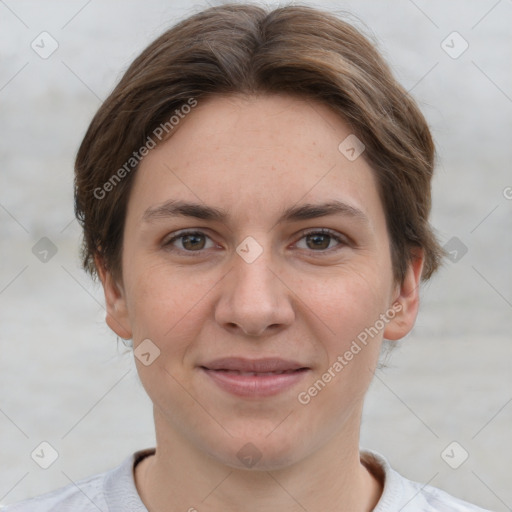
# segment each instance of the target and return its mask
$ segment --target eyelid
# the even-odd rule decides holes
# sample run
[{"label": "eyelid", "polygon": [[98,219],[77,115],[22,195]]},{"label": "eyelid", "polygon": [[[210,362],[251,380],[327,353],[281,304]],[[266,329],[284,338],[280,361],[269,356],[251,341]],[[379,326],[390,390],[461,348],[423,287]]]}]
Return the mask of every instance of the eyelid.
[{"label": "eyelid", "polygon": [[310,252],[314,253],[323,254],[330,253],[331,251],[335,251],[344,246],[351,245],[354,243],[352,241],[348,236],[331,229],[327,228],[308,228],[301,231],[299,239],[296,243],[306,236],[312,234],[324,234],[330,236],[338,242],[340,247],[334,247],[330,249],[323,250],[317,251],[311,250]]},{"label": "eyelid", "polygon": [[[332,253],[348,245],[352,245],[352,241],[348,236],[328,228],[306,228],[299,233],[298,240],[294,244],[298,243],[300,241],[306,236],[313,234],[323,234],[328,235],[338,242],[338,246],[323,250],[309,250],[308,252],[319,255]],[[161,245],[166,249],[175,252],[179,252],[194,256],[203,254],[208,249],[201,249],[197,251],[189,251],[173,247],[172,243],[177,240],[188,235],[198,235],[203,236],[213,241],[204,228],[187,228],[174,232],[164,238]]]},{"label": "eyelid", "polygon": [[200,235],[211,240],[213,242],[212,238],[207,234],[207,230],[203,228],[185,228],[185,229],[176,231],[172,233],[162,239],[161,246],[165,249],[175,252],[187,253],[188,255],[201,254],[207,249],[202,249],[198,251],[187,251],[183,249],[176,248],[172,246],[173,242],[178,240],[183,237],[190,235]]}]

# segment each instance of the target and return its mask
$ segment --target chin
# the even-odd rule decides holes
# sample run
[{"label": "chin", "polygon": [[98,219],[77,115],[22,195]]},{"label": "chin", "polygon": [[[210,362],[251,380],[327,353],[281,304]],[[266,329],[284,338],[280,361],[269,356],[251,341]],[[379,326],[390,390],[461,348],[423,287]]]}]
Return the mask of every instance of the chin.
[{"label": "chin", "polygon": [[209,450],[211,456],[221,463],[234,469],[239,469],[255,471],[267,471],[283,469],[292,465],[298,461],[301,457],[301,453],[304,449],[304,444],[298,440],[295,442],[288,436],[284,435],[272,437],[274,434],[268,435],[268,430],[265,434],[259,435],[252,435],[248,433],[241,437],[234,437],[224,441],[222,444],[214,443],[215,449]]}]

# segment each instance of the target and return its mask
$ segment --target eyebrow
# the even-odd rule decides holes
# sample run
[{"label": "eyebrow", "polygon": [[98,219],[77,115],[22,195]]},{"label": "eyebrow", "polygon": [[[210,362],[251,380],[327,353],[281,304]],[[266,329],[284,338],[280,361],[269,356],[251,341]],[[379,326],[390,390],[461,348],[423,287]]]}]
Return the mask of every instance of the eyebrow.
[{"label": "eyebrow", "polygon": [[[159,219],[173,217],[188,217],[205,220],[216,221],[224,223],[228,220],[229,216],[228,212],[223,209],[196,203],[179,200],[169,200],[161,204],[147,209],[143,215],[143,221],[147,222],[151,222]],[[307,203],[290,207],[283,212],[276,223],[291,222],[312,219],[332,215],[340,215],[353,218],[366,224],[370,224],[368,218],[363,211],[345,203],[337,200],[333,200],[328,202],[319,204],[313,204]]]}]

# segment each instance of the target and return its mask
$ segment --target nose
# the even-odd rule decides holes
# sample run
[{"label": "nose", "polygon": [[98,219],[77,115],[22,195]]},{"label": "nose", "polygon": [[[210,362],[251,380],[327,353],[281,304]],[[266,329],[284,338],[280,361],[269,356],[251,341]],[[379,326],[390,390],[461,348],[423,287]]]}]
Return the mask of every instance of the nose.
[{"label": "nose", "polygon": [[265,250],[255,261],[248,262],[236,253],[233,258],[233,266],[222,281],[221,288],[221,296],[216,306],[215,317],[219,325],[232,332],[254,337],[276,332],[292,324],[295,316],[292,301],[292,292],[286,284],[284,276],[280,274],[278,265],[272,258],[269,250]]}]

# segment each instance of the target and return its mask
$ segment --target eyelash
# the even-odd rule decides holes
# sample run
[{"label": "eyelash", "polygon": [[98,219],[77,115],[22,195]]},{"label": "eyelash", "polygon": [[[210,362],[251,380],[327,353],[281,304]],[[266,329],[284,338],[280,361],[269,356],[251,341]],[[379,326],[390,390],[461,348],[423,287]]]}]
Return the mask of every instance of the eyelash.
[{"label": "eyelash", "polygon": [[[310,251],[314,253],[331,253],[331,251],[339,250],[344,246],[349,245],[349,241],[344,237],[340,236],[335,232],[326,228],[319,228],[315,229],[303,230],[300,235],[299,241],[309,235],[313,235],[317,234],[324,235],[328,235],[333,239],[339,243],[342,247],[320,250],[317,251],[313,250]],[[182,231],[163,243],[165,249],[176,253],[176,251],[185,253],[189,256],[199,256],[203,254],[206,249],[202,249],[197,251],[189,251],[185,249],[180,249],[172,247],[173,242],[187,236],[194,235],[203,236],[207,238],[211,238],[206,233],[194,230]]]}]

